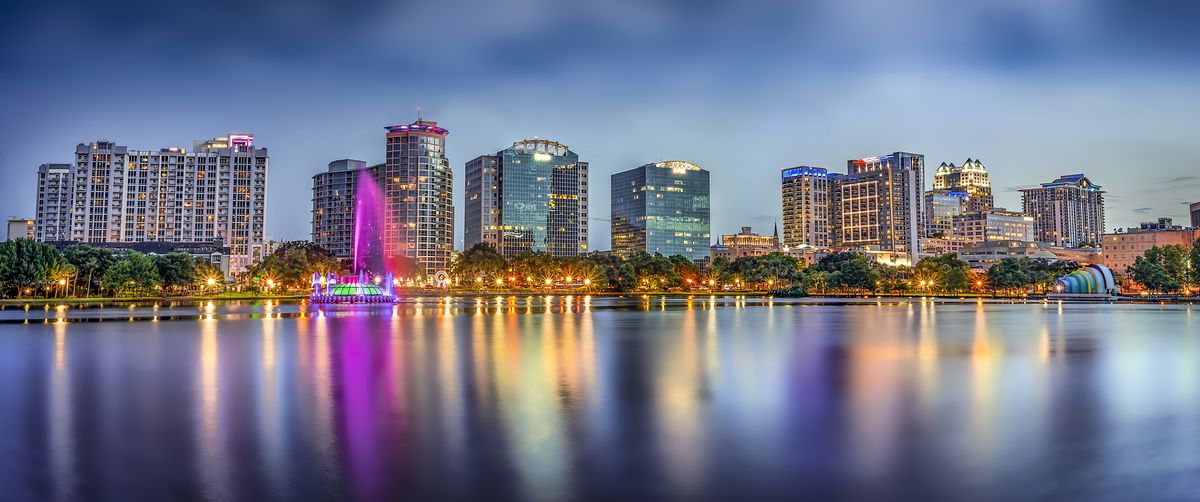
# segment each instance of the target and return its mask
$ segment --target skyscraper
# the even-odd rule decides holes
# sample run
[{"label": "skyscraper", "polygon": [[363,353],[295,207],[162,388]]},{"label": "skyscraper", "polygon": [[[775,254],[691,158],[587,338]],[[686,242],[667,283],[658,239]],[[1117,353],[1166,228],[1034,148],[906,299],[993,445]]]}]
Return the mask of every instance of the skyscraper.
[{"label": "skyscraper", "polygon": [[832,175],[824,168],[804,166],[782,169],[782,206],[784,233],[783,244],[789,247],[800,247],[805,246],[827,248],[833,245],[830,229],[831,194],[830,189]]},{"label": "skyscraper", "polygon": [[349,159],[344,159],[330,162],[326,171],[313,175],[312,202],[312,227],[311,238],[313,242],[340,258],[347,259],[351,258],[354,233],[356,187],[360,176],[365,172],[374,179],[382,168],[382,163],[368,168],[365,161]]},{"label": "skyscraper", "polygon": [[1039,188],[1022,189],[1023,213],[1034,218],[1034,232],[1036,241],[1064,247],[1079,247],[1084,244],[1100,245],[1105,225],[1103,191],[1082,174],[1063,175],[1052,182],[1041,184]]},{"label": "skyscraper", "polygon": [[416,259],[430,275],[447,269],[454,246],[454,211],[452,197],[452,171],[445,154],[445,141],[448,131],[434,122],[419,119],[412,124],[388,126],[386,138],[386,161],[380,173],[380,186],[387,202],[384,213],[384,252],[386,258],[401,257]]},{"label": "skyscraper", "polygon": [[35,239],[43,242],[66,241],[71,239],[71,221],[72,187],[74,168],[73,164],[41,164],[38,169],[37,204],[35,216]]},{"label": "skyscraper", "polygon": [[612,175],[611,224],[612,251],[625,254],[641,251],[665,255],[681,255],[698,262],[709,256],[710,238],[710,216],[709,173],[696,165],[681,161],[666,161],[646,165]]},{"label": "skyscraper", "polygon": [[943,189],[938,189],[925,192],[924,198],[925,208],[925,224],[924,237],[945,236],[952,232],[952,221],[954,217],[964,214],[968,205],[969,194]]},{"label": "skyscraper", "polygon": [[1200,202],[1196,202],[1189,205],[1191,226],[1194,228],[1200,228]]},{"label": "skyscraper", "polygon": [[942,190],[966,194],[964,212],[984,212],[993,209],[994,201],[989,176],[985,165],[978,160],[969,158],[961,165],[941,163],[935,172],[933,186],[934,191]]},{"label": "skyscraper", "polygon": [[[92,243],[119,242],[167,242],[188,243],[221,241],[230,248],[230,271],[239,273],[265,255],[264,226],[268,155],[267,148],[255,148],[251,134],[230,134],[195,144],[194,153],[178,147],[164,148],[157,151],[138,151],[106,141],[77,145],[70,185],[70,232],[67,240]],[[53,208],[53,189],[42,190],[39,172],[39,207]],[[51,216],[55,210],[45,209],[44,240],[51,240]]]},{"label": "skyscraper", "polygon": [[918,261],[919,239],[924,223],[924,205],[922,201],[924,155],[896,151],[888,155],[848,160],[848,174],[836,177],[832,185],[834,246],[855,248],[872,247],[881,251],[906,255],[913,265]]},{"label": "skyscraper", "polygon": [[477,157],[466,164],[464,234],[464,247],[468,249],[479,243],[489,244],[506,256],[514,256],[526,252],[547,252],[555,256],[576,256],[587,252],[588,188],[588,165],[565,145],[550,140],[532,139],[515,142],[511,147],[494,154]]}]

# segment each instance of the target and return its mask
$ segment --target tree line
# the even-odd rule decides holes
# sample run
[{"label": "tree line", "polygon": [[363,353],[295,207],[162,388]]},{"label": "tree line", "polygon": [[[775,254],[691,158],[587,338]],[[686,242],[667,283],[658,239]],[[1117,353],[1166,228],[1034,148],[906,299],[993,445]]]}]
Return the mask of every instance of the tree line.
[{"label": "tree line", "polygon": [[81,244],[69,246],[61,251],[52,245],[28,239],[14,239],[0,243],[0,295],[7,297],[67,297],[159,295],[189,291],[206,284],[208,279],[224,281],[217,266],[205,260],[195,259],[185,253],[172,253],[157,255],[129,252],[118,257],[111,250]]},{"label": "tree line", "polygon": [[1200,287],[1200,239],[1196,239],[1190,250],[1184,245],[1153,246],[1135,260],[1134,264],[1128,268],[1128,278],[1132,280],[1150,292],[1161,293],[1170,293],[1189,292]]}]

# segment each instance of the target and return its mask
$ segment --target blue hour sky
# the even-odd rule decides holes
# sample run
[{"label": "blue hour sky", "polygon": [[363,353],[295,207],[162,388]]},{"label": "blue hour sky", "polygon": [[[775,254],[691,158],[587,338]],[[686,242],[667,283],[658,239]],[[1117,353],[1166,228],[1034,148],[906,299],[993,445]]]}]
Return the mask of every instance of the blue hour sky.
[{"label": "blue hour sky", "polygon": [[1200,200],[1200,40],[1194,34],[1200,3],[1184,1],[1014,0],[1001,2],[864,0],[812,2],[716,1],[435,1],[411,2],[298,0],[179,2],[112,0],[103,2],[18,0],[0,20],[3,77],[0,81],[0,216],[33,216],[36,166],[45,162],[69,162],[75,144],[105,138],[140,149],[179,146],[232,131],[251,132],[271,151],[267,233],[275,239],[308,238],[311,176],[339,157],[382,161],[385,125],[413,121],[416,109],[450,130],[447,149],[455,173],[460,239],[463,164],[533,135],[565,142],[593,167],[591,247],[608,249],[609,175],[648,162],[681,158],[712,171],[713,235],[750,225],[766,233],[779,218],[779,169],[810,164],[844,170],[845,160],[900,150],[923,153],[929,165],[981,158],[991,172],[997,205],[1020,210],[1019,188],[1080,171],[1107,189],[1107,219],[1110,230],[1166,215],[1185,222],[1186,202]]}]

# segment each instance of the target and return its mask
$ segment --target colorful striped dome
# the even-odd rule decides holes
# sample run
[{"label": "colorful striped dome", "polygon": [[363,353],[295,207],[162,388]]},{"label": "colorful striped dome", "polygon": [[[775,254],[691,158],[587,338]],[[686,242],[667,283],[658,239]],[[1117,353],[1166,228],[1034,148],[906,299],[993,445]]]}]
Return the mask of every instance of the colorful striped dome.
[{"label": "colorful striped dome", "polygon": [[1111,270],[1103,265],[1092,264],[1060,278],[1055,283],[1055,290],[1060,293],[1069,294],[1112,294],[1118,290]]}]

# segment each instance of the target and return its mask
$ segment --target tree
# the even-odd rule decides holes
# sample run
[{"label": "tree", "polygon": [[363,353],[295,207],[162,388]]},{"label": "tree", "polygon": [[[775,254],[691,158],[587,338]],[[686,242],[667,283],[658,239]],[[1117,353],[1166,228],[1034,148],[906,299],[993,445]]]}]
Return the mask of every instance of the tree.
[{"label": "tree", "polygon": [[184,253],[168,253],[168,254],[152,257],[164,289],[178,288],[192,285],[196,282],[195,267],[195,261],[188,255]]},{"label": "tree", "polygon": [[934,282],[944,291],[962,291],[970,287],[970,269],[967,263],[959,259],[955,253],[947,253],[940,255],[920,260],[914,270],[915,275]]},{"label": "tree", "polygon": [[1026,263],[1021,259],[1011,258],[1004,258],[990,267],[987,272],[987,280],[993,288],[1001,290],[1013,290],[1027,287],[1031,282],[1029,275],[1026,270]]},{"label": "tree", "polygon": [[[307,289],[311,284],[311,278],[314,273],[325,274],[331,271],[341,271],[341,263],[336,257],[320,246],[308,241],[290,241],[284,243],[260,262],[248,269],[250,280],[271,281],[285,288],[296,289]],[[384,271],[366,271],[369,273],[382,274]]]},{"label": "tree", "polygon": [[85,294],[90,294],[93,286],[97,285],[100,279],[110,266],[114,264],[116,260],[113,256],[112,252],[106,249],[83,245],[72,245],[63,250],[65,260],[75,267],[79,278],[84,278]]},{"label": "tree", "polygon": [[1200,237],[1193,243],[1193,247],[1190,253],[1190,266],[1191,284],[1194,286],[1200,287]]},{"label": "tree", "polygon": [[1147,250],[1143,255],[1136,258],[1134,263],[1129,269],[1129,273],[1133,280],[1140,284],[1148,290],[1162,292],[1171,292],[1179,290],[1189,280],[1188,271],[1189,259],[1187,249],[1180,245],[1167,245],[1162,247],[1154,246]]},{"label": "tree", "polygon": [[144,254],[136,252],[129,252],[108,269],[104,274],[102,282],[105,288],[118,295],[146,293],[152,291],[161,283],[155,261],[150,257]]},{"label": "tree", "polygon": [[461,278],[464,284],[480,283],[493,284],[496,278],[504,278],[507,268],[505,259],[490,244],[478,243],[460,255],[451,268],[451,274]]},{"label": "tree", "polygon": [[50,282],[54,272],[60,271],[66,263],[61,254],[55,247],[29,239],[22,238],[9,240],[0,244],[0,283],[6,288],[16,288],[18,297],[24,291],[43,286]]},{"label": "tree", "polygon": [[825,280],[830,287],[857,290],[869,290],[874,288],[879,280],[879,275],[872,267],[870,260],[861,254],[854,252],[838,252],[824,257],[815,266],[808,268],[812,272],[825,272]]}]

